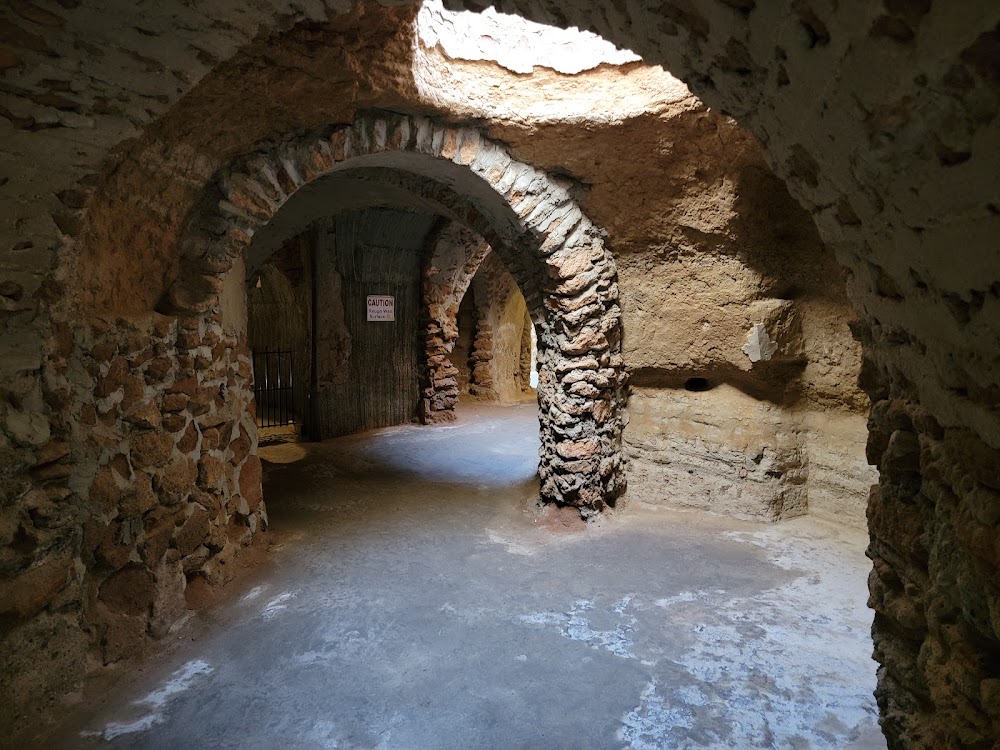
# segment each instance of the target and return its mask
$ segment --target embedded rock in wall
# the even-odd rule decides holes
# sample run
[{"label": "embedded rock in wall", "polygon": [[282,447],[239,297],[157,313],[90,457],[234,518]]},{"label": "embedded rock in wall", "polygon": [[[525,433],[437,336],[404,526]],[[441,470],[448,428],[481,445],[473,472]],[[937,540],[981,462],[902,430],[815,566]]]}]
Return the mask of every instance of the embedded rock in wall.
[{"label": "embedded rock in wall", "polygon": [[141,560],[149,570],[153,583],[175,587],[176,575],[160,576],[159,566],[172,566],[189,580],[200,575],[216,585],[231,577],[227,565],[268,521],[261,497],[259,461],[255,456],[256,432],[252,409],[252,368],[246,347],[211,318],[162,319],[136,322],[133,327],[115,326],[81,344],[88,350],[81,361],[97,380],[92,407],[84,403],[80,417],[81,458],[97,467],[86,494],[95,516],[84,526],[83,562],[90,569],[112,573]]},{"label": "embedded rock in wall", "polygon": [[747,335],[747,341],[741,349],[747,355],[751,362],[768,361],[778,349],[778,345],[768,335],[765,325],[761,323],[755,323]]}]

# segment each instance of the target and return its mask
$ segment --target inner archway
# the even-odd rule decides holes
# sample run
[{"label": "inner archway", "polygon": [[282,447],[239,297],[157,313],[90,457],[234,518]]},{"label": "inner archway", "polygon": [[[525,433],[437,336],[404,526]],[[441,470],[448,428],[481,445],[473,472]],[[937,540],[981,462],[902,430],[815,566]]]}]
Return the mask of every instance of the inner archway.
[{"label": "inner archway", "polygon": [[624,488],[621,437],[622,371],[620,321],[614,263],[597,230],[566,192],[543,173],[516,161],[473,129],[439,127],[427,118],[378,113],[359,118],[351,127],[285,142],[269,153],[255,153],[224,171],[190,223],[183,243],[185,260],[162,305],[167,312],[212,315],[229,307],[225,299],[226,275],[245,258],[251,264],[267,253],[275,238],[329,210],[329,189],[355,196],[345,207],[360,207],[395,200],[465,224],[486,240],[520,286],[538,334],[541,500],[576,507],[585,516],[615,503]]},{"label": "inner archway", "polygon": [[[471,297],[470,312],[469,389],[469,395],[484,400],[510,404],[534,398],[534,390],[531,385],[532,361],[534,355],[533,328],[524,300],[512,278],[496,257],[491,255],[481,265],[466,295],[466,300]],[[460,341],[462,337],[462,320],[459,324]]]},{"label": "inner archway", "polygon": [[528,395],[533,399],[538,377],[534,375],[537,354],[534,327],[526,302],[516,282],[483,239],[460,224],[448,223],[436,236],[429,251],[423,274],[424,339],[425,375],[420,417],[427,424],[454,421],[460,396],[510,403],[524,401]]}]

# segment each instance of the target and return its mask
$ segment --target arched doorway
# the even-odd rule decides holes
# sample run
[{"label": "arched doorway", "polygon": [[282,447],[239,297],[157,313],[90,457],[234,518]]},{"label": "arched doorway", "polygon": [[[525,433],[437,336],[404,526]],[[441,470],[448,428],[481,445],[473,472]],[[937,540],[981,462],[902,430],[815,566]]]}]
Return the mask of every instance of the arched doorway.
[{"label": "arched doorway", "polygon": [[426,375],[420,417],[428,424],[451,421],[455,418],[455,407],[460,396],[470,396],[484,400],[511,403],[522,401],[537,388],[535,334],[527,304],[516,282],[484,240],[459,224],[448,224],[435,236],[424,271],[424,355],[426,359]]},{"label": "arched doorway", "polygon": [[[471,314],[467,323],[471,328],[469,338],[469,394],[482,399],[509,404],[525,400],[526,396],[534,398],[531,380],[534,345],[533,327],[524,300],[513,279],[495,256],[491,254],[484,262],[477,272],[463,302]],[[459,324],[460,341],[462,337],[462,321],[460,317]]]},{"label": "arched doorway", "polygon": [[386,202],[386,190],[396,200],[463,223],[488,241],[522,289],[538,334],[542,501],[577,507],[584,516],[614,504],[625,487],[620,443],[622,371],[620,325],[614,264],[597,231],[565,191],[536,169],[520,163],[472,129],[439,127],[426,118],[377,113],[358,119],[352,127],[288,142],[265,154],[258,153],[238,162],[218,177],[215,195],[207,195],[183,239],[184,257],[177,277],[163,303],[164,311],[210,317],[239,308],[237,285],[226,286],[227,275],[244,260],[252,265],[290,231],[329,211],[329,191],[351,197],[344,207],[363,207]]}]

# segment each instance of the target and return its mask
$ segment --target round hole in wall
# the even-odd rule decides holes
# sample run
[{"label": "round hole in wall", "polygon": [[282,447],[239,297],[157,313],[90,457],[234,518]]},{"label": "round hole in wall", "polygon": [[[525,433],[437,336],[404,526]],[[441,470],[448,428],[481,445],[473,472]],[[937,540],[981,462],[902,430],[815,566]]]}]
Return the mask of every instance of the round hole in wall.
[{"label": "round hole in wall", "polygon": [[712,385],[706,378],[700,377],[692,377],[685,381],[684,388],[689,391],[696,392],[703,392],[711,389]]}]

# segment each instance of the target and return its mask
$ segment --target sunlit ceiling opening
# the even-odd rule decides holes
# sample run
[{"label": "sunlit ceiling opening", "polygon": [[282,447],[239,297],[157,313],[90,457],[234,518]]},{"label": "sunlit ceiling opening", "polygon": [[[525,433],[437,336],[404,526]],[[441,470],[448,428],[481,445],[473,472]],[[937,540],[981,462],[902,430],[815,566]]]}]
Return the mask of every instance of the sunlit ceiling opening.
[{"label": "sunlit ceiling opening", "polygon": [[633,51],[620,49],[600,36],[576,28],[562,29],[528,21],[519,16],[504,14],[490,8],[482,12],[447,11],[440,0],[425,0],[417,16],[414,77],[419,93],[429,103],[460,115],[502,118],[540,122],[605,121],[618,120],[658,111],[685,101],[697,101],[684,84],[658,66],[646,65]]}]

